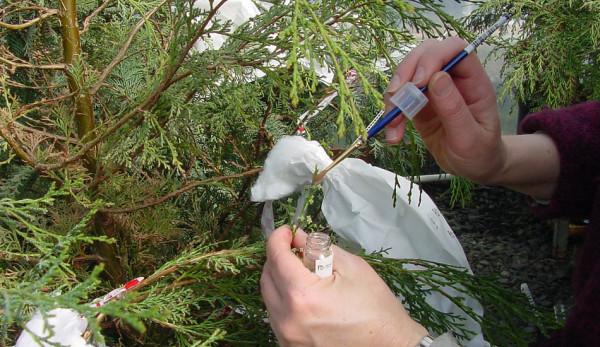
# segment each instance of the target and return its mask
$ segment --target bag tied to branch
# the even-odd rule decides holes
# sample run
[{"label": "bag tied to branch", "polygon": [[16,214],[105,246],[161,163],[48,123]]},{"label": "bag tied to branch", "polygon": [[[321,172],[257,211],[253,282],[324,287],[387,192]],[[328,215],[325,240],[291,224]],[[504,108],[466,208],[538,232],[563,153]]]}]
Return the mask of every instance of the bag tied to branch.
[{"label": "bag tied to branch", "polygon": [[[441,213],[429,196],[408,180],[393,173],[371,165],[359,159],[346,159],[326,175],[322,183],[324,196],[321,211],[334,232],[345,241],[370,253],[385,250],[388,258],[415,258],[462,267],[471,272],[470,266],[460,243]],[[312,183],[314,172],[324,168],[332,161],[318,142],[310,141],[298,136],[286,136],[279,140],[267,157],[264,168],[251,191],[253,201],[266,202],[263,211],[262,224],[266,237],[274,228],[274,218],[272,208],[272,201],[286,197]],[[480,346],[488,344],[483,340],[480,326],[446,297],[434,290],[428,295],[427,300],[434,308],[442,312],[455,314],[464,318],[465,327],[475,334],[469,342],[465,341],[467,346]],[[466,296],[465,301],[478,315],[483,315],[483,309],[475,299]],[[452,296],[464,296],[453,288],[447,287],[443,291]]]}]

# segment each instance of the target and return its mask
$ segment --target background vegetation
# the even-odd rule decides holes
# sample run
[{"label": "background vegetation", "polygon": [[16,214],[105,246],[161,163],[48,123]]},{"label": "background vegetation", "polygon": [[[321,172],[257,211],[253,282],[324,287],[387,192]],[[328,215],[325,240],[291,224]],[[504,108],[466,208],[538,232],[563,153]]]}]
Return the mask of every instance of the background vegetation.
[{"label": "background vegetation", "polygon": [[[206,346],[214,344],[273,344],[258,291],[258,280],[263,260],[262,236],[258,225],[260,208],[249,201],[249,189],[269,149],[281,135],[294,133],[299,115],[314,108],[321,99],[335,90],[339,95],[331,106],[305,125],[309,134],[334,152],[363,130],[365,125],[381,106],[381,95],[397,59],[422,37],[442,37],[450,31],[468,36],[457,21],[444,12],[440,2],[432,0],[416,1],[264,1],[257,4],[263,13],[235,30],[216,15],[227,0],[209,1],[208,11],[195,8],[190,0],[81,0],[33,1],[0,1],[0,294],[0,345],[9,345],[34,310],[70,306],[85,315],[91,323],[92,339],[114,345]],[[516,1],[513,9],[523,30],[515,31],[513,40],[502,43],[507,56],[508,89],[535,104],[560,105],[596,96],[596,45],[598,6],[596,1]],[[528,337],[515,328],[530,320],[542,328],[554,324],[541,314],[532,314],[525,300],[515,299],[488,280],[476,278],[439,264],[422,264],[428,271],[408,272],[401,269],[402,261],[392,261],[373,255],[370,260],[395,291],[412,301],[413,314],[434,331],[452,330],[463,336],[459,320],[433,312],[421,298],[431,289],[433,279],[445,278],[482,300],[489,310],[484,327],[499,344],[524,344]],[[415,175],[422,162],[423,147],[412,130],[407,144],[389,148],[376,141],[360,155],[402,175]],[[132,294],[97,310],[86,303],[137,275],[148,278]],[[507,1],[490,1],[483,5],[469,23],[476,30],[494,18]],[[219,33],[229,38],[222,47],[196,50],[194,44]],[[322,83],[316,73],[316,65],[327,65],[335,75],[330,85]],[[345,81],[350,69],[358,75],[355,84]],[[589,21],[590,25],[574,25],[572,19]],[[567,55],[569,64],[559,63]]]}]

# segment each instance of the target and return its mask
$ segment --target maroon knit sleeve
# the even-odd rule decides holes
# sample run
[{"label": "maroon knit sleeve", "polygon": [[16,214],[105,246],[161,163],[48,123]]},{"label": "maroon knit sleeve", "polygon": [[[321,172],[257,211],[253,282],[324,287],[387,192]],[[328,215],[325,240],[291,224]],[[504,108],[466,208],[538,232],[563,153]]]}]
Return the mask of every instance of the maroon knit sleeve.
[{"label": "maroon knit sleeve", "polygon": [[535,346],[540,347],[559,347],[600,346],[600,301],[598,297],[600,290],[600,247],[600,185],[590,187],[591,191],[596,191],[595,201],[591,215],[591,222],[585,233],[585,241],[579,250],[573,274],[574,305],[569,311],[567,319],[563,328],[553,333],[548,339],[539,341]]},{"label": "maroon knit sleeve", "polygon": [[597,296],[600,291],[600,210],[600,102],[589,102],[554,111],[546,110],[528,116],[521,125],[521,132],[527,133],[542,132],[552,137],[560,156],[560,173],[556,188],[549,205],[544,207],[540,205],[534,208],[534,212],[543,217],[591,217],[591,222],[587,230],[584,243],[578,255],[573,275],[573,289],[575,297],[575,305],[570,311],[565,326],[554,334],[547,340],[539,342],[538,346],[550,347],[569,346],[600,346],[600,301]]},{"label": "maroon knit sleeve", "polygon": [[592,206],[595,190],[590,188],[596,186],[595,182],[600,176],[600,102],[588,102],[556,110],[544,110],[527,116],[520,126],[520,133],[528,133],[543,132],[551,137],[557,147],[560,157],[560,174],[556,189],[548,206],[534,205],[534,212],[541,217],[548,218],[561,216],[566,217],[588,217]]}]

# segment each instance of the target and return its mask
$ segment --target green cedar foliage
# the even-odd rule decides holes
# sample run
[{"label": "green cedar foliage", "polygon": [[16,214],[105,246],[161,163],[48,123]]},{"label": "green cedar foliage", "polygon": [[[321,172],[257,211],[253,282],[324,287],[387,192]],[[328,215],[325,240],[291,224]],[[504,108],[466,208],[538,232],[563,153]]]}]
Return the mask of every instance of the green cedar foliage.
[{"label": "green cedar foliage", "polygon": [[506,6],[510,4],[514,23],[513,27],[505,32],[503,39],[499,41],[497,53],[506,62],[503,68],[504,82],[501,95],[505,96],[514,93],[522,104],[532,111],[538,110],[543,106],[554,107],[568,106],[575,103],[598,99],[600,95],[600,49],[600,2],[579,0],[570,1],[552,0],[530,1],[519,1],[492,0],[484,2],[468,19],[467,23],[475,30],[482,28],[493,22]]},{"label": "green cedar foliage", "polygon": [[[439,1],[261,1],[262,14],[232,32],[230,24],[214,16],[226,0],[211,1],[211,9],[199,11],[189,0],[56,0],[0,1],[0,181],[0,345],[10,345],[36,308],[44,312],[57,307],[72,308],[89,318],[91,340],[119,346],[146,345],[150,346],[273,345],[257,286],[265,250],[258,225],[260,208],[249,201],[249,188],[271,146],[280,137],[294,132],[298,115],[313,108],[323,96],[335,89],[340,95],[332,105],[308,124],[308,131],[334,151],[364,130],[364,125],[381,106],[381,94],[398,56],[415,42],[415,33],[433,37],[443,36],[447,29],[461,30],[456,21],[443,12]],[[405,279],[433,278],[424,272],[409,273],[393,260],[382,260],[373,255],[371,261],[396,292],[414,301],[414,316],[437,332],[453,327],[458,335],[466,334],[453,319],[432,311],[421,298],[433,288],[402,284]],[[422,160],[423,145],[415,135],[407,146],[384,148],[377,142],[362,155],[378,160],[402,174],[414,175]],[[124,298],[96,310],[87,303],[136,276],[147,277],[143,284]],[[480,283],[471,276],[435,264],[436,276],[464,283]],[[219,33],[229,38],[220,49],[193,50],[194,43]],[[335,77],[330,87],[320,83],[314,69],[317,64],[331,66]],[[344,78],[350,68],[358,73],[358,84],[349,85]],[[429,18],[440,17],[447,27],[439,26]],[[384,72],[376,66],[379,58],[388,70]],[[529,309],[514,305],[504,305],[510,309]]]}]

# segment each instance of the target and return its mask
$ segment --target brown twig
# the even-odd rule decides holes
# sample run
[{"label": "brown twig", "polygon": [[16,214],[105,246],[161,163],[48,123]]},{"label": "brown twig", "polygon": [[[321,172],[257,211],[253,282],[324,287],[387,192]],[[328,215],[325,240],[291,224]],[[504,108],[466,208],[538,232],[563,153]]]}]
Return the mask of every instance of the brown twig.
[{"label": "brown twig", "polygon": [[22,124],[18,122],[14,122],[13,124],[18,127],[28,132],[34,133],[45,136],[46,137],[65,142],[68,142],[72,144],[78,144],[78,140],[74,138],[66,137],[49,133],[45,131],[41,130]]},{"label": "brown twig", "polygon": [[48,17],[58,14],[58,10],[54,9],[52,9],[42,8],[43,13],[38,17],[23,23],[17,24],[11,24],[3,22],[0,21],[0,27],[11,30],[21,30],[27,28]]},{"label": "brown twig", "polygon": [[12,137],[11,131],[9,131],[11,125],[10,123],[5,126],[0,125],[0,134],[20,159],[27,163],[30,166],[34,167],[38,164],[33,157],[28,153],[16,139]]},{"label": "brown twig", "polygon": [[0,251],[0,260],[8,262],[27,262],[33,264],[38,264],[41,256],[37,254],[35,255],[18,254],[2,251]]},{"label": "brown twig", "polygon": [[[279,15],[272,18],[269,22],[265,23],[256,29],[255,32],[259,32],[272,25],[284,17],[289,13],[289,10],[284,12]],[[242,51],[250,42],[251,41],[243,41],[238,48],[238,51]]]},{"label": "brown twig", "polygon": [[[250,186],[250,181],[247,179],[244,183],[237,196],[235,204],[224,213],[219,222],[219,225],[222,225],[225,221],[227,215],[228,215],[232,208],[238,207],[237,209],[238,211],[234,217],[227,225],[219,236],[218,241],[224,240],[229,234],[233,227],[236,220],[241,216],[245,209],[243,208],[239,208],[240,203],[242,199],[245,195]],[[257,138],[253,146],[254,148],[254,157],[257,158],[260,152],[261,147],[263,142],[266,138],[266,134],[265,125],[268,118],[272,113],[273,106],[272,102],[268,102],[267,106],[264,113],[260,124],[258,133]]]},{"label": "brown twig", "polygon": [[176,190],[158,198],[147,200],[139,204],[139,205],[127,208],[105,209],[100,209],[99,212],[112,213],[128,213],[132,212],[157,205],[176,197],[199,186],[210,184],[236,178],[251,176],[258,174],[263,168],[253,168],[253,169],[237,174],[214,177],[202,180],[198,180],[189,182],[180,188]]},{"label": "brown twig", "polygon": [[371,2],[367,1],[365,1],[361,3],[359,2],[355,3],[354,5],[348,8],[344,11],[338,14],[337,14],[331,18],[326,22],[325,21],[325,25],[330,25],[328,26],[335,24],[356,10],[369,4]]},{"label": "brown twig", "polygon": [[63,95],[53,98],[47,99],[43,99],[23,106],[18,109],[15,113],[14,117],[15,119],[19,118],[19,116],[27,111],[37,108],[44,105],[48,105],[56,102],[62,100],[69,98],[75,95],[75,93],[70,93],[68,94]]},{"label": "brown twig", "polygon": [[101,87],[106,79],[112,71],[124,58],[137,32],[141,29],[148,19],[156,13],[156,11],[168,1],[164,0],[155,7],[146,13],[138,22],[133,28],[130,32],[127,38],[120,48],[118,53],[102,72],[99,77],[97,82],[90,88],[90,94],[94,95]]},{"label": "brown twig", "polygon": [[83,26],[81,30],[80,29],[80,34],[87,32],[91,23],[91,20],[107,7],[112,0],[106,0],[88,16],[84,19]]},{"label": "brown twig", "polygon": [[[225,240],[230,233],[234,226],[236,221],[239,221],[239,219],[246,210],[248,203],[242,204],[244,205],[239,206],[239,198],[238,201],[236,205],[234,205],[238,207],[237,210],[236,214],[234,216],[229,222],[225,228],[223,228],[223,232],[220,233],[218,238],[217,239],[218,242]],[[247,191],[249,185],[246,185],[240,192],[239,196],[237,197],[243,196]]]},{"label": "brown twig", "polygon": [[246,167],[250,166],[249,162],[248,161],[242,152],[239,148],[235,140],[231,141],[234,153],[237,153],[239,157],[242,161],[243,163]]},{"label": "brown twig", "polygon": [[64,70],[67,66],[64,64],[50,64],[34,65],[34,64],[12,61],[1,56],[0,57],[0,62],[1,62],[10,66],[11,73],[18,68],[28,68],[32,69],[51,70]]},{"label": "brown twig", "polygon": [[257,133],[257,138],[254,144],[255,156],[256,159],[260,153],[260,150],[263,143],[266,139],[267,135],[266,128],[266,123],[268,119],[268,117],[272,114],[272,110],[273,106],[272,102],[268,102],[267,107],[263,115],[263,117],[259,126],[258,135]]},{"label": "brown twig", "polygon": [[[221,57],[221,64],[210,64],[204,67],[205,70],[213,72],[217,70],[220,66],[224,64],[225,62],[232,65],[237,65],[243,67],[259,67],[265,62],[261,61],[242,61],[235,59],[227,60],[227,57]],[[194,74],[190,71],[186,71],[179,74],[173,77],[171,81],[168,84],[169,87],[186,78]]]},{"label": "brown twig", "polygon": [[182,80],[192,75],[192,73],[191,71],[187,71],[175,76],[174,76],[170,82],[169,81],[169,86],[173,85]]},{"label": "brown twig", "polygon": [[54,85],[36,86],[31,86],[20,83],[10,80],[5,80],[6,84],[16,88],[29,89],[38,90],[42,89],[46,89],[63,88],[67,86],[65,85],[60,85],[56,84]]}]

